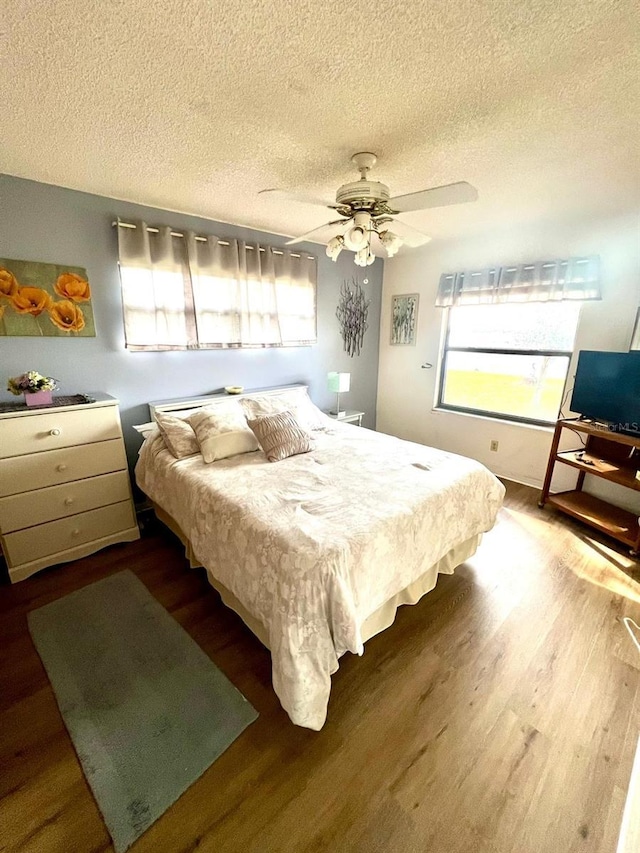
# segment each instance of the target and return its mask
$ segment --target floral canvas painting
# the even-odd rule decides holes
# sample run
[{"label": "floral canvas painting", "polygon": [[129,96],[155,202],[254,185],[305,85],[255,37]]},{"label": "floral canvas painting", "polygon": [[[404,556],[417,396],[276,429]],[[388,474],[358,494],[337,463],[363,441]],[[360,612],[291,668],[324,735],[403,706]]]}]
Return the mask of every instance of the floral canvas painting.
[{"label": "floral canvas painting", "polygon": [[393,295],[392,302],[391,335],[391,345],[414,345],[416,341],[416,332],[418,305],[419,294]]},{"label": "floral canvas painting", "polygon": [[0,258],[0,336],[31,336],[92,337],[96,335],[91,298],[91,290],[85,269],[78,267]]}]

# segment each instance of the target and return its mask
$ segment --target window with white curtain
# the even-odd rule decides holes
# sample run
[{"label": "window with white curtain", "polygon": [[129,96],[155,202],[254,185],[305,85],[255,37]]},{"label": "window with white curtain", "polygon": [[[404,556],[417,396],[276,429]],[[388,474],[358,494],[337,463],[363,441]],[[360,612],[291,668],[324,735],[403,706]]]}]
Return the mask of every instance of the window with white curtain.
[{"label": "window with white curtain", "polygon": [[179,235],[168,228],[149,229],[144,222],[136,222],[134,228],[118,223],[119,264],[122,287],[126,342],[130,350],[145,350],[296,346],[312,345],[317,339],[316,314],[316,259],[310,256],[236,240],[221,240],[212,235],[204,237],[188,232]]}]

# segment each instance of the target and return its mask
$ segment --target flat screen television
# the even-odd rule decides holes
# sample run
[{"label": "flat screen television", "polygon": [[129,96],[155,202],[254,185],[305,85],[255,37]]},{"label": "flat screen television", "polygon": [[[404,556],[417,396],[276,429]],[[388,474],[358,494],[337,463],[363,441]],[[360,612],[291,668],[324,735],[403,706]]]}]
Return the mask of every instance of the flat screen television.
[{"label": "flat screen television", "polygon": [[611,430],[632,435],[640,435],[640,351],[627,353],[592,351],[580,351],[572,397],[571,410],[587,418],[607,423]]}]

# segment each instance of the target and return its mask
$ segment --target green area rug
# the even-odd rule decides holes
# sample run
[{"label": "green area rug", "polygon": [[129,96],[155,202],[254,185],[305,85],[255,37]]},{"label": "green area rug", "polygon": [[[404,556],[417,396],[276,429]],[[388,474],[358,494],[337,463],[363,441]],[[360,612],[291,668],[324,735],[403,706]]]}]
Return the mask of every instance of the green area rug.
[{"label": "green area rug", "polygon": [[258,714],[181,627],[130,571],[123,571],[86,587],[28,614],[31,634],[48,674],[64,720],[118,853],[126,850],[233,742]]}]

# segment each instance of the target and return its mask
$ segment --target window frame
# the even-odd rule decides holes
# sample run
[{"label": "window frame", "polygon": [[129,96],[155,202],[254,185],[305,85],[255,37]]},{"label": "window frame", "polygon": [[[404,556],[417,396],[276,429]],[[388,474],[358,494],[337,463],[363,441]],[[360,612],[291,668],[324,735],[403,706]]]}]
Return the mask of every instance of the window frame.
[{"label": "window frame", "polygon": [[[449,346],[451,308],[456,306],[446,307],[446,328],[441,353],[436,409],[444,411],[461,413],[496,419],[517,424],[546,427],[553,427],[560,416],[567,393],[567,387],[571,362],[574,351],[523,349],[467,347]],[[530,418],[482,409],[475,409],[470,407],[456,406],[445,403],[443,399],[446,381],[447,357],[449,352],[457,352],[478,353],[496,355],[516,355],[550,357],[567,357],[567,370],[564,381],[559,410],[556,419],[552,421]]]}]

